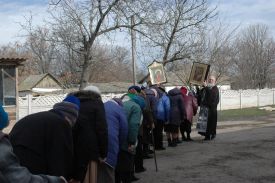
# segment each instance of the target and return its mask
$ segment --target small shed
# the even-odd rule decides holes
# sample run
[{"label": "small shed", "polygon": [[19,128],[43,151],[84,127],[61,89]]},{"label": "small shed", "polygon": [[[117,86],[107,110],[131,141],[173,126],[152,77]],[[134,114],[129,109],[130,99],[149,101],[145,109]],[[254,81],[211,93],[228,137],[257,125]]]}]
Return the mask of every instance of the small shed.
[{"label": "small shed", "polygon": [[17,119],[18,113],[18,66],[22,65],[22,63],[27,60],[24,58],[0,58],[0,87],[0,101],[1,105],[3,105],[4,109],[8,112],[11,123],[15,121]]},{"label": "small shed", "polygon": [[64,89],[63,85],[52,75],[48,73],[44,73],[46,74],[35,75],[31,75],[29,76],[19,84],[19,96],[23,97],[29,94],[36,95],[46,94],[49,93],[58,91]]}]

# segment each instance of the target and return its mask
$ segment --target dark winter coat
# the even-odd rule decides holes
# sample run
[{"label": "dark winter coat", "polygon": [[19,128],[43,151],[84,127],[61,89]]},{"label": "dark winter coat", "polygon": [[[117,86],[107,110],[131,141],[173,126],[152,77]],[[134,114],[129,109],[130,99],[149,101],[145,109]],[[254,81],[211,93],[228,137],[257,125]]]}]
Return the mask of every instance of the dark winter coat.
[{"label": "dark winter coat", "polygon": [[50,176],[42,175],[32,175],[27,168],[20,166],[18,159],[13,152],[12,146],[11,145],[7,136],[0,131],[0,182],[3,183],[64,183],[64,181],[59,177]]},{"label": "dark winter coat", "polygon": [[19,159],[21,165],[27,167],[31,173],[36,174],[45,174],[59,176],[63,176],[67,178],[67,179],[71,178],[72,169],[73,161],[73,147],[72,130],[68,122],[62,117],[53,110],[49,110],[51,111],[41,112],[29,115],[23,118],[17,122],[10,133],[10,139],[14,149],[14,152]]},{"label": "dark winter coat", "polygon": [[108,138],[107,123],[106,123],[104,106],[100,96],[96,93],[91,91],[78,91],[78,92],[71,94],[79,98],[80,104],[79,116],[73,129],[74,147],[75,156],[74,159],[74,173],[73,178],[80,181],[84,180],[86,173],[87,167],[90,161],[98,161],[100,157],[105,159],[107,155],[108,145]]},{"label": "dark winter coat", "polygon": [[[143,118],[141,129],[144,128],[149,128],[153,125],[154,121],[154,117],[152,108],[151,107],[149,99],[146,95],[145,93],[143,97],[141,94],[141,98],[142,96],[145,102],[145,108],[142,110]],[[139,130],[142,132],[141,135],[142,136],[144,135],[142,131],[144,130]]]},{"label": "dark winter coat", "polygon": [[200,106],[205,106],[209,108],[208,114],[208,118],[206,134],[209,135],[214,135],[216,134],[217,120],[217,106],[219,102],[219,91],[216,85],[211,88],[209,87],[204,87],[203,89],[199,91],[198,99],[200,104]]},{"label": "dark winter coat", "polygon": [[112,101],[112,100],[105,103],[104,102],[105,112],[108,128],[108,152],[107,156],[106,163],[112,167],[115,168],[117,161],[119,151],[123,144],[125,145],[126,144],[127,146],[128,128],[128,124],[126,115],[124,109],[120,106],[114,101]]},{"label": "dark winter coat", "polygon": [[184,101],[184,105],[186,114],[186,120],[191,123],[192,123],[193,116],[196,115],[198,107],[197,98],[192,95],[194,94],[190,93],[187,95],[186,95],[183,93],[182,93]]},{"label": "dark winter coat", "polygon": [[168,92],[168,94],[170,101],[170,117],[169,124],[171,124],[179,126],[181,122],[185,119],[186,113],[185,115],[185,110],[183,102],[184,102],[183,97],[180,90],[181,89],[175,88]]},{"label": "dark winter coat", "polygon": [[155,119],[155,115],[157,110],[157,101],[158,101],[156,96],[155,95],[154,91],[153,91],[150,89],[145,89],[144,92],[145,90],[146,97],[149,102],[152,112],[152,113]]}]

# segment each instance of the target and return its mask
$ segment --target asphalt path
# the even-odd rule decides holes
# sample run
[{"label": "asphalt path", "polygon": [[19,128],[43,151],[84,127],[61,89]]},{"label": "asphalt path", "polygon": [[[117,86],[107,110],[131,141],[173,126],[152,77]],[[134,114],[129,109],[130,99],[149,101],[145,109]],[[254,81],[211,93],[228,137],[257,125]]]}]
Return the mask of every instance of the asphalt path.
[{"label": "asphalt path", "polygon": [[144,160],[144,165],[148,171],[134,175],[141,179],[136,183],[224,183],[275,183],[275,118],[271,117],[263,120],[249,121],[239,121],[218,123],[217,137],[212,141],[203,141],[201,136],[198,135],[194,129],[192,133],[194,142],[184,142],[175,147],[167,147],[167,142],[165,142],[166,150],[162,151],[156,151],[158,167],[158,172],[155,171],[154,159],[148,159]]}]

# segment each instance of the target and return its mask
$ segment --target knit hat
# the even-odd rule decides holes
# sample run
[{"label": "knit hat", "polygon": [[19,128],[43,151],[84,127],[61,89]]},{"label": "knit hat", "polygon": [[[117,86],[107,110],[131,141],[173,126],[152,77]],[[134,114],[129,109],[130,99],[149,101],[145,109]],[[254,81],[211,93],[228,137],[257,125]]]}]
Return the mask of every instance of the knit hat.
[{"label": "knit hat", "polygon": [[134,90],[138,93],[142,92],[141,91],[141,88],[139,86],[133,85],[134,86],[130,86],[128,89],[128,92],[132,93],[130,92],[133,90]]},{"label": "knit hat", "polygon": [[1,130],[8,126],[9,123],[8,114],[9,113],[5,112],[4,108],[3,108],[1,104],[0,109],[0,130]]},{"label": "knit hat", "polygon": [[187,87],[183,86],[180,88],[182,94],[187,95],[188,91]]},{"label": "knit hat", "polygon": [[[68,121],[71,126],[75,126],[74,125],[77,119],[79,110],[79,107],[76,103],[80,103],[78,98],[76,97],[74,98],[77,98],[72,101],[76,102],[74,103],[66,101],[63,101],[59,103],[56,103],[53,107],[53,109],[63,116]],[[78,102],[77,101],[78,99]]]},{"label": "knit hat", "polygon": [[85,91],[92,91],[98,94],[99,95],[101,95],[101,92],[98,87],[97,87],[93,85],[89,85],[84,88],[82,89]]},{"label": "knit hat", "polygon": [[76,105],[78,110],[79,110],[80,106],[80,102],[78,98],[72,95],[68,95],[63,101],[65,102],[69,102],[75,104]]}]

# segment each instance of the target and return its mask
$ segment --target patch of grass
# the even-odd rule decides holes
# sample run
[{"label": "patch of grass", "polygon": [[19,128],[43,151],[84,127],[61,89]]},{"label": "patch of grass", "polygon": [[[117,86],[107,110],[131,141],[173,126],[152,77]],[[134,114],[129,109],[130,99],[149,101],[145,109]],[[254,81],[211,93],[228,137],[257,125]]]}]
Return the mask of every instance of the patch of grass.
[{"label": "patch of grass", "polygon": [[227,121],[241,120],[250,119],[254,119],[258,117],[266,116],[271,114],[275,114],[275,111],[270,111],[259,109],[256,107],[252,107],[254,108],[250,108],[236,109],[226,110],[218,111],[218,121]]}]

